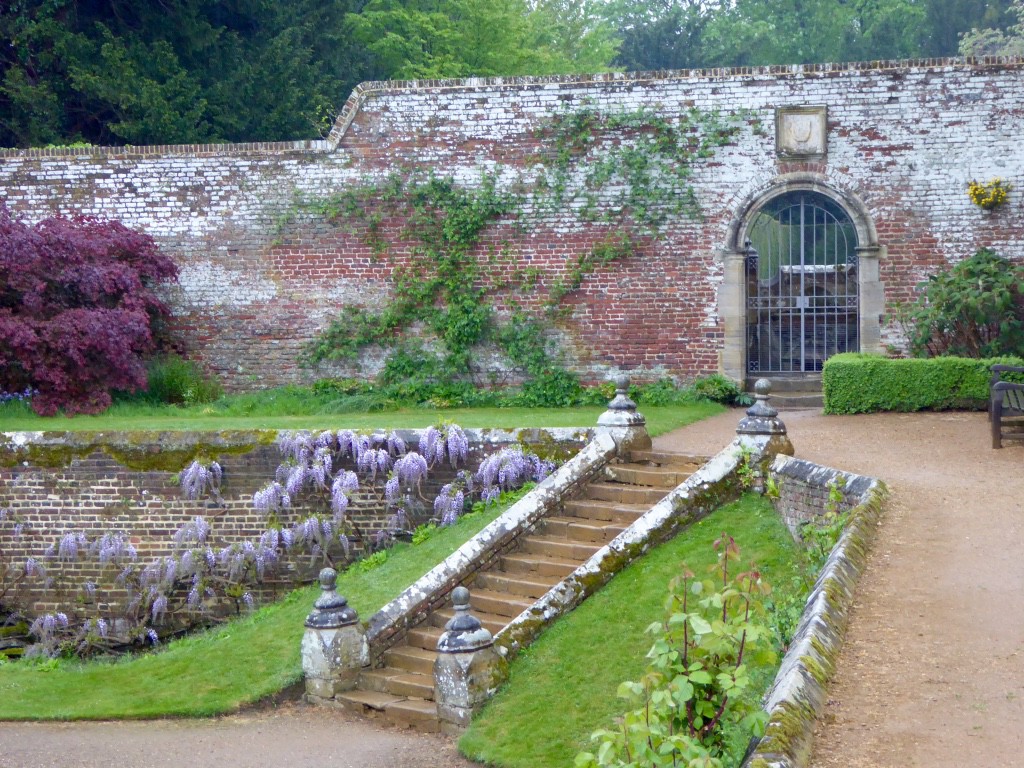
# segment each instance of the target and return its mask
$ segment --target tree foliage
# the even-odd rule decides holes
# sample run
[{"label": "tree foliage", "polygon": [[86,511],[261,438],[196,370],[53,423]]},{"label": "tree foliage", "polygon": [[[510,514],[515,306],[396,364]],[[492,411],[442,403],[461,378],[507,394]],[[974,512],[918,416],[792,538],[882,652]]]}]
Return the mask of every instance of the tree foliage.
[{"label": "tree foliage", "polygon": [[974,27],[1002,29],[1013,20],[1008,11],[1011,0],[734,0],[613,0],[604,6],[604,14],[623,40],[616,64],[630,70],[804,63],[947,56],[956,56],[959,38]]},{"label": "tree foliage", "polygon": [[155,349],[154,327],[168,318],[169,310],[153,290],[158,283],[175,279],[178,270],[171,260],[159,252],[152,238],[119,224],[88,218],[50,218],[32,227],[13,218],[7,208],[0,206],[0,391],[15,392],[30,387],[38,391],[31,404],[40,415],[50,415],[63,408],[68,414],[102,412],[111,402],[111,390],[139,390],[147,385],[143,356]]}]

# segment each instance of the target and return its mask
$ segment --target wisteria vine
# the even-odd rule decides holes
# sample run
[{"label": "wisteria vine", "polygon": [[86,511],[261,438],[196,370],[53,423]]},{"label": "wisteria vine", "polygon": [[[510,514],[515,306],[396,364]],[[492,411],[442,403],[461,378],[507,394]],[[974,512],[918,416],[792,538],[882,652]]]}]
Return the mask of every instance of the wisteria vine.
[{"label": "wisteria vine", "polygon": [[[351,560],[357,549],[368,553],[411,535],[414,526],[426,524],[451,525],[478,499],[489,505],[503,492],[546,477],[555,466],[518,446],[504,447],[484,459],[475,474],[464,467],[469,457],[469,442],[464,431],[456,424],[439,424],[424,431],[413,451],[397,433],[365,434],[350,430],[281,432],[275,444],[283,457],[272,479],[254,494],[251,506],[266,517],[266,530],[250,540],[215,541],[214,521],[198,515],[187,521],[173,534],[169,553],[144,560],[125,531],[115,530],[92,536],[72,530],[51,543],[40,557],[11,564],[0,548],[0,602],[30,582],[47,589],[65,586],[76,562],[93,561],[103,577],[83,582],[74,592],[75,615],[56,611],[37,617],[31,624],[35,653],[53,656],[64,654],[83,656],[111,652],[127,646],[153,645],[186,626],[211,623],[255,604],[255,596],[286,561],[308,558],[311,566],[320,561],[338,568]],[[177,476],[184,499],[208,498],[220,506],[224,471],[217,462],[195,460]],[[358,493],[363,503],[382,504],[390,514],[386,526],[372,533],[362,532],[350,513]],[[0,509],[0,525],[10,526],[16,540],[31,532],[24,521],[6,509]],[[425,495],[430,474],[439,470],[456,472],[431,500]]]}]

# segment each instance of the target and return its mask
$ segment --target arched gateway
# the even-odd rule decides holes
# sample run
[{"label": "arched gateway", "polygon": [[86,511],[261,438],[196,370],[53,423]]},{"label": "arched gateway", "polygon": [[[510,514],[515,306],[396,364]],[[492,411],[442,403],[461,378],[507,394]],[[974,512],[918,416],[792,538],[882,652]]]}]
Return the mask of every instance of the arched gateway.
[{"label": "arched gateway", "polygon": [[859,351],[859,288],[857,276],[856,232],[851,220],[839,206],[820,193],[800,191],[783,194],[761,207],[753,216],[747,229],[746,286],[747,371],[751,375],[820,371],[826,358],[836,353]]},{"label": "arched gateway", "polygon": [[855,196],[828,188],[817,177],[805,175],[777,179],[768,190],[748,199],[730,228],[730,248],[724,252],[725,278],[719,303],[726,332],[721,369],[736,379],[755,378],[762,375],[791,377],[820,372],[825,360],[836,353],[854,351],[878,351],[883,298],[878,276],[879,245],[867,210]]}]

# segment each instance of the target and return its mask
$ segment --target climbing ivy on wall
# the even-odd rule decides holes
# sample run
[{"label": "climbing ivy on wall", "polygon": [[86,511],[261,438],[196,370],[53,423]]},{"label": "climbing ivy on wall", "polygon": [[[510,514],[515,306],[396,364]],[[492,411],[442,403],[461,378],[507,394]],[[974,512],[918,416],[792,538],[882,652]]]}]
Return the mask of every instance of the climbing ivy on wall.
[{"label": "climbing ivy on wall", "polygon": [[[555,114],[537,133],[544,147],[513,183],[499,183],[500,172],[484,172],[474,187],[416,168],[399,170],[380,182],[364,184],[323,198],[299,201],[295,207],[359,231],[378,257],[392,261],[394,288],[391,301],[381,310],[346,309],[304,351],[302,362],[309,366],[329,360],[354,359],[362,348],[375,343],[391,350],[381,376],[383,383],[411,378],[430,382],[480,376],[474,368],[474,353],[491,344],[538,389],[541,402],[566,404],[566,392],[579,388],[576,378],[561,366],[549,333],[555,320],[567,311],[564,299],[581,288],[588,274],[632,255],[642,243],[658,237],[666,223],[677,216],[697,217],[701,214],[690,180],[694,165],[731,141],[749,115],[688,112],[677,118],[661,117],[648,107],[629,112],[605,112],[589,105]],[[612,231],[599,239],[589,250],[569,260],[556,278],[547,278],[539,269],[519,267],[508,242],[479,253],[484,232],[501,218],[522,227],[530,220],[567,216],[607,224]],[[515,294],[539,296],[543,313],[526,313]],[[494,303],[498,294],[504,295],[508,318],[503,323]],[[399,242],[407,246],[400,256],[390,251]]]}]

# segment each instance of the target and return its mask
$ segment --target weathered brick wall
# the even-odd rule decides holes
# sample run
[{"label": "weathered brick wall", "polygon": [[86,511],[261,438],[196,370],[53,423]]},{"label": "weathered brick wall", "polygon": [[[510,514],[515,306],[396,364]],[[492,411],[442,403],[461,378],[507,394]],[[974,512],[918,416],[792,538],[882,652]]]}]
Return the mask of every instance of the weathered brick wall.
[{"label": "weathered brick wall", "polygon": [[[377,306],[390,292],[389,268],[357,234],[304,214],[292,216],[296,196],[321,196],[407,165],[425,166],[472,184],[484,169],[499,172],[506,185],[531,175],[531,162],[542,147],[537,130],[557,110],[588,105],[615,112],[645,107],[669,116],[688,110],[749,110],[768,130],[745,129],[697,170],[693,180],[703,216],[700,221],[678,218],[633,257],[600,269],[564,302],[570,311],[558,330],[578,370],[594,380],[621,368],[646,376],[703,374],[718,369],[724,331],[717,301],[724,274],[719,256],[746,201],[790,173],[810,172],[824,185],[862,200],[885,250],[880,265],[887,310],[914,297],[914,285],[935,269],[989,245],[1005,256],[1024,259],[1024,214],[1015,191],[1008,205],[994,212],[981,212],[967,199],[966,182],[1000,176],[1024,190],[1024,158],[1017,133],[1024,106],[1024,64],[1018,60],[978,63],[934,60],[917,62],[806,66],[537,79],[520,78],[364,85],[357,88],[328,141],[281,144],[0,152],[0,190],[13,211],[33,221],[55,212],[117,217],[154,235],[182,267],[181,283],[171,294],[180,328],[209,367],[238,389],[308,379],[326,371],[303,371],[296,366],[296,352],[345,306]],[[496,225],[480,248],[506,243],[519,264],[537,267],[548,284],[608,229],[561,211],[530,216],[524,232],[507,223]],[[794,163],[776,157],[773,124],[777,106],[825,105],[828,109],[828,154],[822,161]],[[898,329],[885,319],[882,341],[899,341]],[[357,367],[332,371],[363,375],[374,370],[371,359]]]},{"label": "weathered brick wall", "polygon": [[776,483],[779,493],[775,506],[787,527],[795,538],[800,538],[803,525],[810,522],[819,521],[830,513],[843,514],[862,503],[864,495],[874,481],[872,478],[854,474],[819,465],[808,461],[786,457],[782,460],[777,460],[770,470],[770,477]]},{"label": "weathered brick wall", "polygon": [[[227,433],[220,435],[133,434],[98,436],[70,433],[63,439],[47,433],[45,440],[14,441],[10,432],[0,440],[0,508],[10,512],[0,524],[0,594],[5,564],[20,567],[26,558],[33,557],[61,579],[49,590],[37,579],[28,580],[15,601],[33,614],[59,606],[72,609],[85,579],[110,583],[117,574],[88,557],[67,564],[43,557],[45,550],[70,532],[84,532],[91,541],[106,532],[126,532],[144,564],[172,552],[174,532],[199,514],[211,525],[211,542],[215,549],[236,543],[255,542],[267,527],[267,517],[253,507],[252,495],[272,479],[282,459],[277,447],[267,441],[271,433]],[[475,469],[484,456],[509,443],[521,442],[560,460],[576,453],[589,438],[587,430],[524,430],[517,434],[495,431],[482,438],[472,432],[468,467]],[[352,495],[347,517],[365,535],[370,536],[387,527],[390,515],[383,502],[383,478],[375,484],[361,477],[360,490]],[[197,456],[203,461],[217,460],[224,469],[219,501],[184,499],[175,476]],[[321,563],[297,556],[266,584],[270,592],[314,575]],[[432,502],[441,485],[451,481],[455,471],[446,465],[434,469],[422,487],[424,517],[413,522],[418,525],[433,516]],[[281,523],[289,526],[316,510],[325,511],[309,494],[303,494]],[[417,433],[402,431],[412,450],[417,445]]]}]

